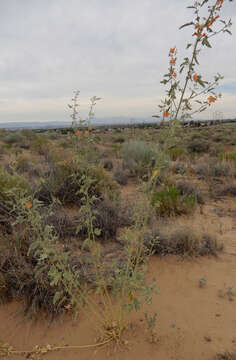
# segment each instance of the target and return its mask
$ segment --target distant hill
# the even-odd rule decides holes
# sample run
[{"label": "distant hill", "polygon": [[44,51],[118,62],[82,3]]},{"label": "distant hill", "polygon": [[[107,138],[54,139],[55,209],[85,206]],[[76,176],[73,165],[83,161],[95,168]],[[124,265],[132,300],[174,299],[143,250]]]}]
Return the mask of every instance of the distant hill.
[{"label": "distant hill", "polygon": [[[3,128],[12,130],[28,128],[29,129],[42,129],[59,128],[63,128],[71,126],[71,122],[69,121],[57,121],[39,122],[35,122],[0,122],[0,129],[4,129]],[[91,120],[90,124],[96,127],[96,126],[113,125],[132,124],[149,123],[153,123],[157,122],[157,120],[151,117],[146,119],[142,118],[115,117],[110,117],[112,118],[99,118]]]}]

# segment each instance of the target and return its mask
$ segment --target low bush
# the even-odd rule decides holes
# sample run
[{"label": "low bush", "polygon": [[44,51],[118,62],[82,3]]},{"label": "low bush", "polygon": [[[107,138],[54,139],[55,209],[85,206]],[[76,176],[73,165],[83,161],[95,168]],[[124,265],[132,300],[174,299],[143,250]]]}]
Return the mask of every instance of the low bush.
[{"label": "low bush", "polygon": [[154,192],[151,196],[151,206],[155,209],[157,216],[168,216],[175,215],[186,214],[192,211],[195,205],[196,201],[194,195],[182,195],[180,190],[173,186],[168,186],[162,190]]},{"label": "low bush", "polygon": [[124,169],[123,169],[120,167],[118,168],[114,171],[114,175],[113,175],[115,180],[118,184],[123,186],[127,184],[128,180],[127,174],[125,173]]},{"label": "low bush", "polygon": [[215,236],[206,233],[202,233],[188,226],[178,226],[171,231],[161,232],[156,230],[151,233],[153,234],[145,236],[145,244],[150,247],[155,254],[162,255],[166,255],[171,254],[178,255],[201,256],[212,255],[217,256],[217,251],[221,251],[223,248],[222,244],[219,243]]},{"label": "low bush", "polygon": [[29,185],[23,177],[17,174],[12,174],[14,175],[9,174],[5,169],[0,168],[0,200],[4,203],[8,202],[10,196],[9,192],[13,190],[18,191],[25,191],[28,193],[32,192]]},{"label": "low bush", "polygon": [[108,173],[102,166],[89,164],[75,158],[72,161],[66,160],[53,164],[47,177],[41,181],[41,185],[36,195],[38,199],[46,203],[51,203],[53,197],[57,198],[64,204],[80,204],[82,196],[79,190],[88,177],[93,179],[89,191],[90,195],[96,195],[99,199],[107,197],[113,200],[117,200],[119,196],[119,186],[112,178],[112,174]]},{"label": "low bush", "polygon": [[[121,223],[120,218],[119,211],[119,207],[108,199],[105,199],[101,201],[96,201],[93,205],[91,210],[93,214],[93,227],[100,230],[96,236],[97,238],[101,238],[104,241],[110,240],[116,236],[117,230]],[[79,217],[75,218],[77,225],[79,228],[78,235],[81,235],[83,238],[88,236],[87,229],[85,225],[86,221],[84,217],[87,214],[79,214]]]},{"label": "low bush", "polygon": [[181,195],[193,196],[197,203],[198,202],[200,204],[204,204],[204,201],[203,196],[201,192],[197,187],[197,186],[185,181],[180,181],[175,184],[175,187],[179,190]]},{"label": "low bush", "polygon": [[40,155],[43,155],[47,153],[49,149],[49,143],[48,139],[44,136],[42,135],[38,135],[34,140],[32,143],[32,149],[37,153]]},{"label": "low bush", "polygon": [[201,153],[205,153],[209,151],[210,146],[209,142],[205,141],[201,140],[203,139],[194,138],[187,146],[187,148],[189,152]]},{"label": "low bush", "polygon": [[103,165],[104,169],[108,170],[109,171],[113,169],[113,164],[112,160],[106,159],[105,161],[104,159]]},{"label": "low bush", "polygon": [[213,159],[203,159],[199,161],[195,167],[195,171],[197,175],[204,179],[205,178],[210,178],[228,176],[231,174],[231,169],[230,165],[226,162],[220,161],[216,159],[212,158]]},{"label": "low bush", "polygon": [[22,143],[24,140],[23,134],[22,136],[19,132],[11,132],[13,133],[9,133],[4,137],[2,139],[5,143],[10,145]]},{"label": "low bush", "polygon": [[223,353],[218,353],[215,358],[215,360],[236,360],[236,353],[225,352]]},{"label": "low bush", "polygon": [[17,172],[22,173],[23,173],[29,170],[30,168],[30,164],[29,160],[26,156],[22,155],[19,155],[16,159],[15,163],[14,165]]},{"label": "low bush", "polygon": [[186,163],[179,161],[175,161],[172,165],[171,167],[173,172],[176,174],[181,174],[181,175],[185,174],[187,170],[187,166]]},{"label": "low bush", "polygon": [[23,300],[25,311],[30,311],[34,316],[39,310],[44,310],[51,317],[66,310],[66,306],[75,307],[79,300],[80,296],[79,292],[80,284],[79,272],[72,268],[69,261],[70,254],[61,250],[52,227],[48,225],[45,226],[45,219],[48,215],[51,209],[42,209],[42,205],[36,201],[31,203],[28,197],[16,196],[13,200],[18,215],[15,219],[13,233],[9,241],[0,241],[0,286],[0,298],[2,301],[17,298]]},{"label": "low bush", "polygon": [[160,150],[158,146],[154,147],[148,143],[140,140],[132,140],[132,141],[124,143],[122,150],[122,152],[124,167],[129,169],[132,174],[142,177],[150,173],[150,172],[155,165],[158,168],[164,168],[170,165],[169,164],[168,157]]},{"label": "low bush", "polygon": [[132,174],[141,176],[147,173],[153,166],[155,162],[155,151],[154,151],[152,146],[149,144],[143,141],[137,140],[132,140],[134,141],[127,142],[123,145],[122,152],[124,166],[129,169]]},{"label": "low bush", "polygon": [[236,196],[236,183],[230,183],[232,184],[228,184],[224,186],[219,190],[218,189],[217,194],[225,196],[226,195]]},{"label": "low bush", "polygon": [[236,161],[236,151],[229,151],[227,152],[223,152],[219,153],[219,157],[221,160],[230,161]]},{"label": "low bush", "polygon": [[113,137],[112,140],[114,143],[120,143],[120,144],[125,142],[125,138],[121,136],[115,136],[117,137]]}]

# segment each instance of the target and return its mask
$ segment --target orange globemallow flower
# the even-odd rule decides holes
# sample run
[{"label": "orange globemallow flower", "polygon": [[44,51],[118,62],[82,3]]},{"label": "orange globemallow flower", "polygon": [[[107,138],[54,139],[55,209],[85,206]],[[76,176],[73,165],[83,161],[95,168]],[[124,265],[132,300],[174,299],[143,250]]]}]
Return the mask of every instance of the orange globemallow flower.
[{"label": "orange globemallow flower", "polygon": [[170,64],[175,65],[176,63],[176,59],[175,58],[171,58],[170,63]]},{"label": "orange globemallow flower", "polygon": [[170,48],[170,54],[174,54],[175,52],[175,48]]},{"label": "orange globemallow flower", "polygon": [[193,75],[193,79],[196,83],[198,80],[198,75],[196,74]]},{"label": "orange globemallow flower", "polygon": [[29,201],[28,200],[25,204],[27,208],[31,209],[32,207],[32,203]]},{"label": "orange globemallow flower", "polygon": [[177,75],[176,72],[173,72],[173,76],[175,79]]},{"label": "orange globemallow flower", "polygon": [[225,0],[218,0],[217,4],[218,6],[222,6],[222,5],[224,1]]},{"label": "orange globemallow flower", "polygon": [[167,118],[168,116],[169,118],[170,113],[168,112],[163,112],[163,116]]},{"label": "orange globemallow flower", "polygon": [[216,101],[216,97],[212,96],[209,96],[208,99],[209,103],[214,103]]},{"label": "orange globemallow flower", "polygon": [[80,130],[76,130],[78,131],[76,132],[79,137],[81,135],[81,131]]},{"label": "orange globemallow flower", "polygon": [[88,130],[91,131],[93,130],[93,127],[92,126],[88,126]]},{"label": "orange globemallow flower", "polygon": [[87,129],[84,133],[84,136],[88,136],[89,135],[89,131]]}]

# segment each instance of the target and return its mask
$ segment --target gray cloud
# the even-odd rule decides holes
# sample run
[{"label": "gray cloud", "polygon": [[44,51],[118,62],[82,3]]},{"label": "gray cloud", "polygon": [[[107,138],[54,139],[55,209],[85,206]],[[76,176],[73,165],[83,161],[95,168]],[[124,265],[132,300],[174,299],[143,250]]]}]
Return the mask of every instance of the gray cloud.
[{"label": "gray cloud", "polygon": [[[166,90],[160,86],[160,81],[168,66],[168,49],[176,44],[180,53],[191,33],[189,29],[178,31],[178,27],[191,18],[191,11],[185,9],[190,0],[169,0],[165,2],[158,0],[91,0],[87,1],[83,0],[10,0],[0,2],[0,48],[1,52],[0,63],[0,121],[35,120],[65,120],[68,115],[65,109],[73,90],[79,88],[81,92],[82,111],[85,111],[88,96],[97,95],[104,97],[96,111],[97,116],[115,116],[119,115],[138,116],[149,116],[156,112],[156,105]],[[201,55],[202,73],[210,76],[218,71],[225,76],[224,85],[236,83],[235,64],[235,34],[231,36],[220,36],[214,41],[213,48],[204,50]],[[234,100],[236,88],[231,86],[232,92],[227,92],[221,102],[214,107],[219,108],[229,116],[235,115]],[[227,2],[223,11],[225,17],[231,16],[235,21],[236,13],[236,4]]]}]

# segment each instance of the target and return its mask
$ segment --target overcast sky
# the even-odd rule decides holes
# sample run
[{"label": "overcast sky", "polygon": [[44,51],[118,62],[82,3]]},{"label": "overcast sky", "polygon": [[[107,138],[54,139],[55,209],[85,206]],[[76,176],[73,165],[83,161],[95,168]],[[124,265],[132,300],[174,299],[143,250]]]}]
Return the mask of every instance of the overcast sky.
[{"label": "overcast sky", "polygon": [[[177,45],[180,57],[187,41],[192,37],[188,29],[178,30],[179,26],[192,19],[192,11],[186,9],[186,5],[193,5],[191,0],[41,0],[0,0],[0,122],[15,121],[43,121],[70,120],[67,105],[74,89],[81,90],[81,112],[85,115],[89,98],[94,95],[103,97],[96,108],[96,117],[120,116],[137,117],[148,117],[157,112],[157,106],[166,89],[160,84],[163,74],[167,72],[169,48]],[[210,77],[217,72],[225,76],[220,89],[224,97],[203,116],[208,118],[213,111],[222,111],[225,117],[236,117],[236,26],[232,25],[233,37],[225,34],[215,38],[212,48],[201,53],[201,72]],[[236,16],[236,2],[225,1],[221,16],[227,19],[231,17],[234,24]]]}]

